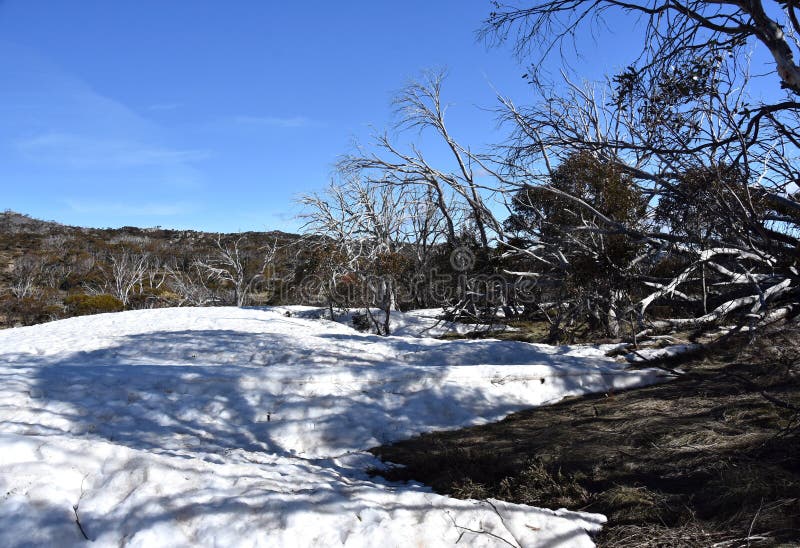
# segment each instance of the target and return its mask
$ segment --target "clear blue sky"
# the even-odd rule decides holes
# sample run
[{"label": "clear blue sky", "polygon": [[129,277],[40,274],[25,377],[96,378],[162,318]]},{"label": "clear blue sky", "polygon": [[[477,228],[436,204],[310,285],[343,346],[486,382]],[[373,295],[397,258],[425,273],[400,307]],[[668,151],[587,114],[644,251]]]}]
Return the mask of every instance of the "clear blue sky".
[{"label": "clear blue sky", "polygon": [[[98,227],[132,225],[223,231],[278,229],[294,230],[297,194],[325,187],[337,157],[391,122],[390,97],[422,69],[447,66],[450,74],[445,90],[453,131],[461,139],[477,147],[498,140],[492,113],[480,109],[494,107],[495,88],[523,103],[529,91],[521,76],[524,70],[507,48],[488,49],[474,35],[491,8],[489,0],[307,1],[113,0],[0,0],[0,207],[70,224]],[[612,68],[626,35],[624,27],[613,43],[594,44],[590,78]]]}]

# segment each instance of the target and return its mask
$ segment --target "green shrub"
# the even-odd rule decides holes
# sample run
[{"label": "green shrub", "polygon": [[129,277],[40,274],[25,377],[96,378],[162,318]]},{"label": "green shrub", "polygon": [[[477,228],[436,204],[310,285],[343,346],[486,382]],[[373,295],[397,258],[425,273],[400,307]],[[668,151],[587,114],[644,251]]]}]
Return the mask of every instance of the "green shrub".
[{"label": "green shrub", "polygon": [[112,312],[122,311],[124,307],[123,303],[118,299],[109,294],[90,295],[82,294],[74,294],[65,298],[64,303],[69,313],[76,316]]}]

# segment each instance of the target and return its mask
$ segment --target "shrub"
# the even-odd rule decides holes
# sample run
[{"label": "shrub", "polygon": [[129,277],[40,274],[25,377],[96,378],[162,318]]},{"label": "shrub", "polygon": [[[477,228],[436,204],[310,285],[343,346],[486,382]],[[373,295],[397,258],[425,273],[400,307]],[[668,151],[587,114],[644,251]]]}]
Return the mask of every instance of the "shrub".
[{"label": "shrub", "polygon": [[109,294],[90,295],[82,294],[74,294],[65,298],[64,303],[69,313],[76,316],[112,312],[122,311],[124,307],[123,303],[118,299]]},{"label": "shrub", "polygon": [[22,325],[32,325],[57,319],[63,315],[63,309],[58,305],[51,304],[46,298],[26,297],[22,299],[17,299],[13,295],[7,294],[0,297],[0,326],[11,327]]}]

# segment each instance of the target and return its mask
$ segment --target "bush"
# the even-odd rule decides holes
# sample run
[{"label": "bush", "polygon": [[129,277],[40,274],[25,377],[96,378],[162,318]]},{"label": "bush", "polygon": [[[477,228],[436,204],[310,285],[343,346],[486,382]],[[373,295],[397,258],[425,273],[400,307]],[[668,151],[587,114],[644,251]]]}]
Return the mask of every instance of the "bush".
[{"label": "bush", "polygon": [[170,305],[170,293],[166,290],[144,286],[143,290],[137,293],[133,293],[129,296],[128,309],[136,310],[140,309],[157,308]]},{"label": "bush", "polygon": [[92,295],[80,294],[75,294],[67,297],[64,302],[70,315],[77,315],[75,316],[121,311],[125,308],[123,304],[119,299],[107,294]]},{"label": "bush", "polygon": [[0,326],[11,327],[19,325],[32,325],[51,321],[62,316],[63,311],[60,306],[51,304],[45,299],[41,298],[29,297],[18,299],[9,294],[0,297]]}]

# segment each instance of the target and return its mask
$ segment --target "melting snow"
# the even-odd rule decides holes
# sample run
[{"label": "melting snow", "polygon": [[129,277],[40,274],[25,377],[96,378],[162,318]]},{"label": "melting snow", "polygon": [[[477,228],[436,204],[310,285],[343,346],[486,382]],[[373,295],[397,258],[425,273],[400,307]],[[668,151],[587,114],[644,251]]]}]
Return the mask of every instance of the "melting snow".
[{"label": "melting snow", "polygon": [[[300,307],[270,309],[188,308],[135,311],[70,319],[36,326],[0,331],[0,546],[85,545],[88,537],[97,546],[436,546],[459,543],[469,546],[593,546],[587,532],[597,532],[606,518],[597,514],[547,510],[495,501],[463,501],[433,494],[423,486],[394,484],[368,477],[366,470],[381,463],[364,451],[370,447],[425,432],[497,420],[516,410],[559,400],[565,396],[637,386],[660,380],[658,371],[625,371],[596,347],[559,347],[487,340],[451,341],[407,336],[381,337],[359,333],[340,323],[314,318],[316,310]],[[411,334],[437,324],[433,314],[397,315],[398,334]]]}]

